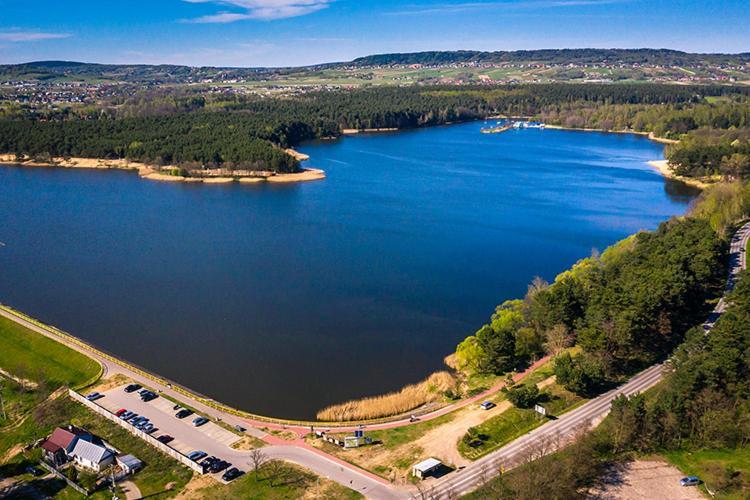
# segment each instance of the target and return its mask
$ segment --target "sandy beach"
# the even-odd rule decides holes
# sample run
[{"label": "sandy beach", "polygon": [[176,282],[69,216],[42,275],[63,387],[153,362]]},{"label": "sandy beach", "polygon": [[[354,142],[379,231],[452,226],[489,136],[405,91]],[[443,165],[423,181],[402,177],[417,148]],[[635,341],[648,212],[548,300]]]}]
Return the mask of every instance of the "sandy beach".
[{"label": "sandy beach", "polygon": [[705,189],[713,184],[702,180],[675,175],[670,168],[667,160],[654,160],[652,161],[647,161],[648,165],[659,171],[664,177],[679,181],[684,183],[701,189]]},{"label": "sandy beach", "polygon": [[[284,183],[320,180],[325,178],[325,171],[308,167],[300,172],[285,174],[274,174],[268,171],[267,175],[247,177],[231,177],[227,176],[215,177],[189,177],[164,173],[144,163],[134,162],[123,159],[110,160],[89,158],[63,158],[57,157],[44,162],[30,160],[18,161],[15,154],[0,154],[0,164],[10,164],[31,167],[48,167],[94,169],[106,169],[129,170],[137,171],[141,178],[155,181],[168,182],[186,182],[210,184],[227,184],[235,182],[250,184],[265,182]],[[286,152],[299,161],[308,160],[308,156],[290,149]],[[170,166],[162,169],[169,170]]]},{"label": "sandy beach", "polygon": [[394,132],[400,130],[397,128],[366,128],[364,129],[343,129],[342,132],[343,135],[352,135],[362,133],[369,133],[390,132]]}]

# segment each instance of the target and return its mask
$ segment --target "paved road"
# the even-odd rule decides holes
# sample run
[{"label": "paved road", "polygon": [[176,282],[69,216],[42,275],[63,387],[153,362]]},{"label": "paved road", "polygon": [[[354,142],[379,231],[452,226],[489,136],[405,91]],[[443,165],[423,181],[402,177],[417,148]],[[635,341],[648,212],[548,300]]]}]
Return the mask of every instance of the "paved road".
[{"label": "paved road", "polygon": [[[537,447],[546,446],[546,452],[550,452],[571,439],[579,432],[604,418],[609,413],[612,401],[621,394],[630,395],[647,390],[657,384],[662,378],[662,364],[657,364],[636,375],[625,384],[602,395],[517,439],[500,449],[476,461],[464,469],[429,483],[430,498],[448,498],[467,493],[477,488],[488,478],[497,474],[501,467],[507,470],[515,465],[532,451],[541,452]],[[731,241],[728,279],[726,289],[730,292],[734,287],[738,273],[746,267],[746,249],[750,234],[750,223],[747,223],[736,232]],[[726,309],[726,303],[722,297],[704,325],[707,332],[712,328],[716,321]]]}]

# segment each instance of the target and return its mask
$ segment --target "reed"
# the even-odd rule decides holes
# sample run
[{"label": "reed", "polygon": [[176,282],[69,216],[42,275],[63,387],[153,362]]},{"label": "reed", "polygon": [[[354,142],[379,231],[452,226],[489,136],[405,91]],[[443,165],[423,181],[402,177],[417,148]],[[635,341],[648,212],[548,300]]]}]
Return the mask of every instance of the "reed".
[{"label": "reed", "polygon": [[346,421],[363,420],[379,418],[402,414],[429,402],[437,401],[448,391],[455,391],[457,383],[453,375],[446,371],[435,372],[422,382],[404,387],[399,391],[384,395],[353,400],[327,407],[317,413],[317,418],[322,421]]}]

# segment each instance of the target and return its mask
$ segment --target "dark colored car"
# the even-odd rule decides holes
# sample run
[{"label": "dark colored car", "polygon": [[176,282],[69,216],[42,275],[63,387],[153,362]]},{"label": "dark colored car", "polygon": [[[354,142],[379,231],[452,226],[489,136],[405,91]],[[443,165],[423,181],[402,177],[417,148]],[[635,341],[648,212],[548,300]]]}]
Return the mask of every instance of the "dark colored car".
[{"label": "dark colored car", "polygon": [[127,393],[131,393],[136,391],[142,388],[142,386],[138,384],[131,384],[126,387],[125,387],[124,391]]},{"label": "dark colored car", "polygon": [[223,460],[217,460],[209,467],[209,471],[212,473],[218,473],[230,467],[231,467],[232,464],[227,462]]},{"label": "dark colored car", "polygon": [[163,435],[157,438],[157,440],[162,443],[167,444],[173,441],[174,439],[175,438],[169,435]]},{"label": "dark colored car", "polygon": [[175,404],[173,407],[173,411],[177,411],[181,409],[182,408],[180,404]]},{"label": "dark colored car", "polygon": [[184,409],[177,412],[175,416],[180,419],[183,419],[193,414],[192,410]]},{"label": "dark colored car", "polygon": [[207,418],[203,417],[198,417],[194,419],[192,423],[195,427],[199,427],[205,424],[209,421]]},{"label": "dark colored car", "polygon": [[34,466],[29,466],[25,469],[26,473],[27,473],[31,474],[36,477],[39,477],[45,475],[46,473],[38,468]]},{"label": "dark colored car", "polygon": [[153,392],[149,392],[142,395],[141,398],[144,402],[148,402],[158,398],[159,396]]},{"label": "dark colored car", "polygon": [[234,467],[228,470],[222,475],[222,479],[225,481],[229,482],[243,475],[245,473]]}]

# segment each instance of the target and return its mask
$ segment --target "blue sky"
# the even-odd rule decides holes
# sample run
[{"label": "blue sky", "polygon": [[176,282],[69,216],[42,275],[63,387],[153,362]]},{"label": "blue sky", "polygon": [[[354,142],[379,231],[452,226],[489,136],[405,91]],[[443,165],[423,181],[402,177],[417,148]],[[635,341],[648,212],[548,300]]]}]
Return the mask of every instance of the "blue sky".
[{"label": "blue sky", "polygon": [[493,50],[576,47],[660,47],[699,52],[750,52],[750,9],[746,0],[717,1],[707,0],[470,0],[453,2],[442,0],[111,0],[0,0],[0,64],[52,59],[113,63],[164,63],[225,66],[283,66],[347,60],[374,53],[464,49]]}]

